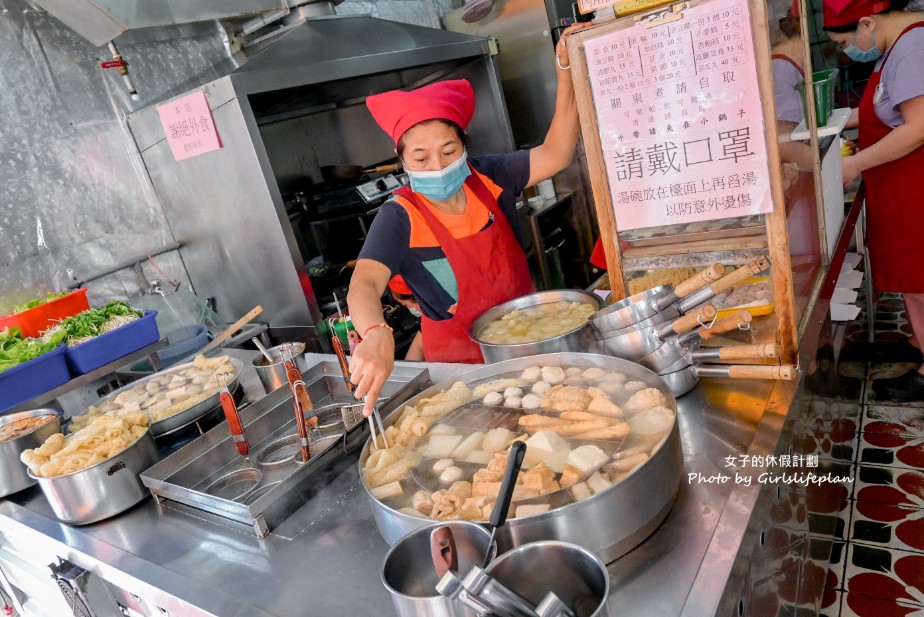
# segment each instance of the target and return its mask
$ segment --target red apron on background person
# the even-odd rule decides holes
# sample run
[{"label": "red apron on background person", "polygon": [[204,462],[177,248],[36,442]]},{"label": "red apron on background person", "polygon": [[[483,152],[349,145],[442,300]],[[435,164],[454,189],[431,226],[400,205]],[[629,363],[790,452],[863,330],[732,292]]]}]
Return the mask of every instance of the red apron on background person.
[{"label": "red apron on background person", "polygon": [[507,219],[495,198],[473,170],[464,183],[489,210],[493,217],[493,223],[479,233],[456,239],[411,189],[405,186],[393,193],[409,201],[423,216],[443,251],[455,276],[458,289],[456,311],[453,317],[445,320],[433,320],[423,315],[421,321],[425,360],[431,362],[483,363],[484,359],[479,346],[467,336],[471,324],[483,313],[494,306],[532,292],[534,288],[525,255]]},{"label": "red apron on background person", "polygon": [[[924,293],[924,210],[924,183],[920,180],[924,165],[924,147],[920,147],[900,159],[874,167],[862,173],[866,194],[867,220],[867,243],[869,247],[874,286],[878,291],[891,292]],[[875,112],[873,100],[881,79],[881,73],[897,41],[910,30],[924,25],[919,23],[907,27],[885,55],[879,69],[872,74],[865,88],[859,109],[859,145],[861,149],[869,148],[889,134],[893,129],[880,121]]]}]

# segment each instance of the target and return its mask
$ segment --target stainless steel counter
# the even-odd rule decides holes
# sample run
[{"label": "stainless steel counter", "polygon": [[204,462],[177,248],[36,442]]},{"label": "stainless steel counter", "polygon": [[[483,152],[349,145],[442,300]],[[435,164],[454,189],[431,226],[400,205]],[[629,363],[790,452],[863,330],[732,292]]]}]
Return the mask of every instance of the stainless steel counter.
[{"label": "stainless steel counter", "polygon": [[[377,531],[354,465],[263,540],[170,501],[159,505],[150,498],[117,518],[80,528],[58,523],[37,487],[0,501],[0,537],[13,552],[29,553],[28,561],[44,565],[62,557],[94,573],[149,605],[165,609],[169,615],[263,616],[326,615],[376,616],[393,613],[390,597],[380,582],[379,569],[388,547]],[[736,579],[735,564],[747,550],[755,529],[748,527],[760,492],[772,486],[688,481],[685,474],[677,501],[664,523],[639,547],[610,564],[613,615],[711,615],[729,598],[728,582]],[[678,402],[685,472],[707,478],[730,472],[725,463],[728,455],[769,455],[779,448],[787,411],[796,388],[795,382],[786,383],[708,379]],[[463,365],[428,365],[434,382],[471,368]],[[242,377],[249,396],[262,393],[258,382]],[[309,356],[310,362],[331,356]]]}]

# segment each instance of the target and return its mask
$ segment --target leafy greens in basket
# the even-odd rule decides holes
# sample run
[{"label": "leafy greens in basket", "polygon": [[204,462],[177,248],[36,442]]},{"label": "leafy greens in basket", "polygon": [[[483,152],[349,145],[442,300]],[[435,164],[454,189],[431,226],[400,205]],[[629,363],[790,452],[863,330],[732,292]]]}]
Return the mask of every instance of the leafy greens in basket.
[{"label": "leafy greens in basket", "polygon": [[46,331],[44,335],[60,330],[64,331],[66,335],[66,342],[69,347],[74,347],[95,337],[114,330],[143,316],[143,312],[132,307],[123,301],[113,301],[98,309],[90,309],[64,319],[57,325]]},{"label": "leafy greens in basket", "polygon": [[41,338],[22,338],[19,328],[12,327],[0,330],[0,373],[15,366],[26,362],[55,349],[66,338],[66,332],[62,330],[46,332]]}]

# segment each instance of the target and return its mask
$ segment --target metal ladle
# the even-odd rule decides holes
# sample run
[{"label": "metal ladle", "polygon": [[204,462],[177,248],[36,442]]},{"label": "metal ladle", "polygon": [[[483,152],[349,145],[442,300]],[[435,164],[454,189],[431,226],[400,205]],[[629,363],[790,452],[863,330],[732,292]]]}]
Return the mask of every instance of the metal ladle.
[{"label": "metal ladle", "polygon": [[255,345],[262,353],[270,366],[276,362],[269,353],[268,351],[262,344],[257,337],[253,337],[251,340]]}]

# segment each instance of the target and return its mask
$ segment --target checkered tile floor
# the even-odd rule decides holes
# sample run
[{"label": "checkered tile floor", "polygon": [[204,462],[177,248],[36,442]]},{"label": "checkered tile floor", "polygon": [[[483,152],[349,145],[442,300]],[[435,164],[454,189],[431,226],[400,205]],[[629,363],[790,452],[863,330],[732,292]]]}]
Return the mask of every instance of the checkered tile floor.
[{"label": "checkered tile floor", "polygon": [[[859,434],[852,448],[848,448],[855,483],[840,513],[842,537],[834,546],[826,584],[822,614],[828,617],[875,617],[924,616],[924,402],[900,403],[876,400],[872,387],[874,379],[896,376],[917,367],[921,360],[904,339],[908,333],[900,298],[886,297],[879,302],[876,326],[876,353],[870,355],[864,366],[855,366],[853,370],[864,373],[865,381],[859,413]],[[858,322],[847,326],[847,337],[865,338],[864,324]]]}]

